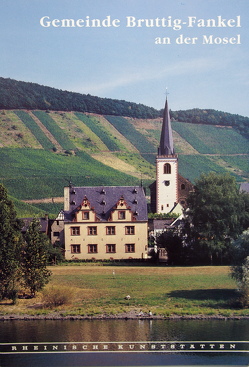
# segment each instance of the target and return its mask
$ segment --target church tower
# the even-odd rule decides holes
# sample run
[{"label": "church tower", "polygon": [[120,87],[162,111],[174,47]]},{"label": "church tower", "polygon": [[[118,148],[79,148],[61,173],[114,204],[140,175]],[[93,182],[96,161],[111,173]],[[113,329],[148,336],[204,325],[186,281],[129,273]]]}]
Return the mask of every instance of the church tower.
[{"label": "church tower", "polygon": [[156,158],[156,213],[169,213],[175,206],[178,201],[178,156],[175,154],[173,141],[173,137],[169,112],[168,105],[167,97],[166,97],[161,134],[160,143],[158,150],[158,154]]}]

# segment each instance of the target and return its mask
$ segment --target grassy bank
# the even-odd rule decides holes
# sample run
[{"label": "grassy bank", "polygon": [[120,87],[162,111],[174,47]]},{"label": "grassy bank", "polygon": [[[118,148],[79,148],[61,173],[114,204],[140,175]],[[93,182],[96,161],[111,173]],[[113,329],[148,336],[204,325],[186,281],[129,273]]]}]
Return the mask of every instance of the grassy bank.
[{"label": "grassy bank", "polygon": [[[55,289],[63,286],[62,290],[71,290],[70,303],[50,308],[43,308],[41,304],[43,296],[39,293],[35,299],[18,299],[16,306],[3,301],[0,304],[0,315],[13,314],[46,315],[55,312],[62,316],[75,315],[91,316],[127,314],[137,314],[141,310],[145,312],[152,311],[153,315],[161,315],[166,316],[179,315],[183,316],[190,315],[200,315],[213,316],[218,315],[227,316],[244,316],[249,315],[249,310],[236,309],[233,304],[237,296],[235,283],[229,275],[229,267],[135,267],[80,265],[82,266],[63,266],[49,267],[53,274],[48,287],[54,286]],[[130,294],[130,301],[124,298]]]}]

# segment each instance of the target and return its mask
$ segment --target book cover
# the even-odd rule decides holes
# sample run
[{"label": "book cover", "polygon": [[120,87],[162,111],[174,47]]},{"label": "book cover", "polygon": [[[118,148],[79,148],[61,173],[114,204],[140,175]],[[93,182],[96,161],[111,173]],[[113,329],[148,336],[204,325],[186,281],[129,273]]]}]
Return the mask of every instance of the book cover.
[{"label": "book cover", "polygon": [[[55,88],[59,90],[100,97],[104,99],[125,101],[157,110],[163,110],[166,97],[171,111],[197,109],[219,111],[249,117],[249,92],[248,70],[249,54],[249,4],[247,0],[51,0],[1,0],[1,37],[0,77]],[[111,366],[124,366],[229,365],[246,366],[249,361],[248,325],[246,319],[230,320],[215,320],[208,317],[204,320],[165,320],[155,317],[147,309],[144,314],[129,317],[87,320],[60,319],[22,320],[4,320],[4,315],[0,322],[1,347],[0,366]],[[113,168],[110,157],[101,152],[102,157],[95,155],[95,158]],[[117,288],[119,274],[111,269],[110,274]],[[70,177],[65,167],[64,182],[60,174],[61,188]],[[98,144],[90,136],[88,143]],[[248,151],[243,153],[243,159],[248,158]],[[5,169],[2,161],[1,177]],[[23,111],[30,109],[23,105]],[[46,106],[50,110],[50,101]],[[59,147],[53,146],[55,152]]]}]

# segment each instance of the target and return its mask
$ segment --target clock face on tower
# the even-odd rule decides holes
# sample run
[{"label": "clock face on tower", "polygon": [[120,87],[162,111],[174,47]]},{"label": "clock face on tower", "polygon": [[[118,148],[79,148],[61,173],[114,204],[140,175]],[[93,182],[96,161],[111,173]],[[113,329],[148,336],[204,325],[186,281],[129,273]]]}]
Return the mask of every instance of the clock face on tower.
[{"label": "clock face on tower", "polygon": [[170,185],[170,181],[169,180],[165,180],[167,181],[164,181],[165,186],[169,186]]}]

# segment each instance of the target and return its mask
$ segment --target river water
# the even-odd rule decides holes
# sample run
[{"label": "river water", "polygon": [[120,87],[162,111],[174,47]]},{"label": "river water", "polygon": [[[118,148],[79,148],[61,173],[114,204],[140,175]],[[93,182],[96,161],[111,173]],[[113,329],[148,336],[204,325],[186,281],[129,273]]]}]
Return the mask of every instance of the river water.
[{"label": "river water", "polygon": [[12,320],[0,322],[0,367],[15,366],[21,367],[66,366],[129,366],[218,366],[249,366],[249,320],[243,320],[40,320],[36,321],[28,320],[22,321]]}]

